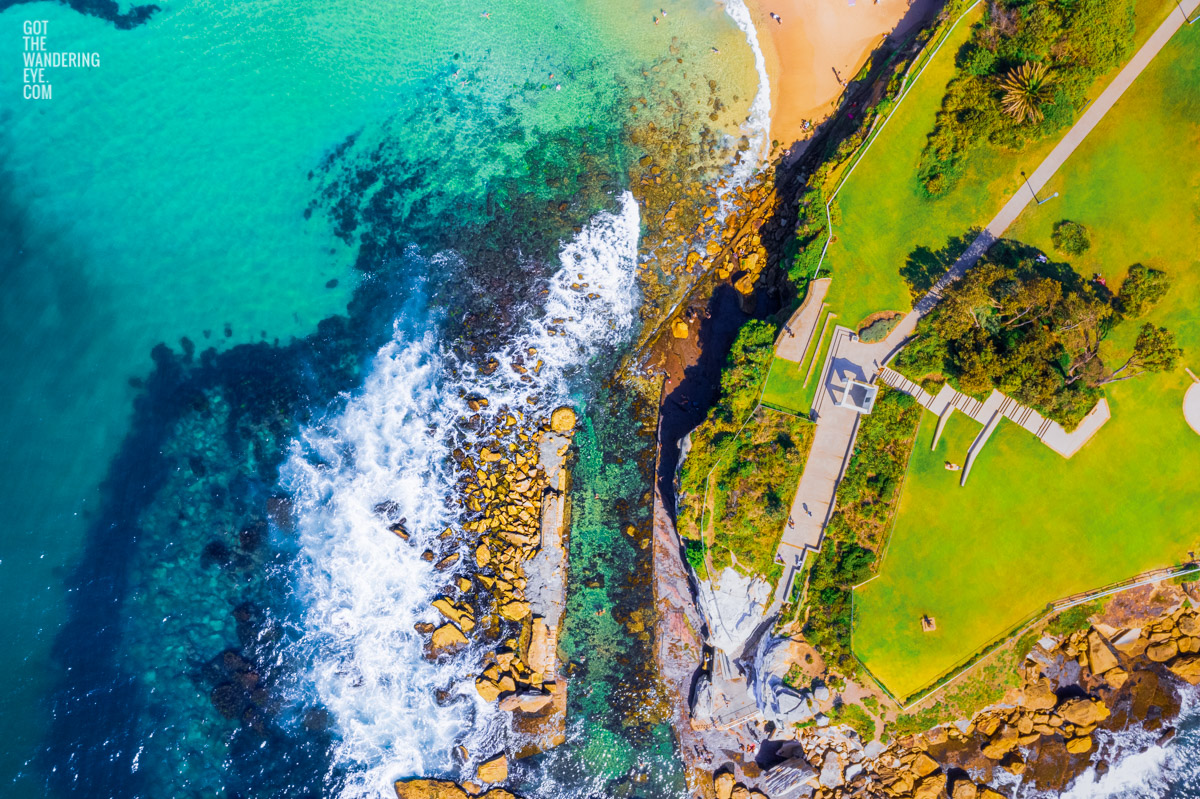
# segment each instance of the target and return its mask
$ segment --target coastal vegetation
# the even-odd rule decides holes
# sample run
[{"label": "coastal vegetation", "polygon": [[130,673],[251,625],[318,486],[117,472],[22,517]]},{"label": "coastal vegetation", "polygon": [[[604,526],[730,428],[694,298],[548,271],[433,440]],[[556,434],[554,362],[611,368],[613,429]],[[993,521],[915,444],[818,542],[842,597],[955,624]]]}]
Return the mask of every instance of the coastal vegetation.
[{"label": "coastal vegetation", "polygon": [[702,424],[692,432],[690,448],[680,468],[676,524],[685,542],[685,554],[698,575],[706,576],[705,552],[717,572],[731,565],[775,583],[781,572],[774,555],[812,438],[812,425],[807,419],[757,404],[773,355],[776,328],[769,322],[750,320],[742,328],[732,346],[721,379],[721,397]]},{"label": "coastal vegetation", "polygon": [[947,86],[940,111],[923,150],[918,171],[921,185],[930,196],[942,196],[962,175],[964,163],[975,147],[990,146],[1012,151],[1023,149],[1027,144],[1061,132],[1071,124],[1094,80],[1121,63],[1131,53],[1136,29],[1133,0],[1083,0],[1073,3],[1031,2],[1024,0],[1002,0],[988,4],[984,20],[975,26],[969,41],[957,54],[957,72]]},{"label": "coastal vegetation", "polygon": [[827,664],[846,674],[856,674],[857,664],[851,651],[852,588],[870,577],[898,499],[905,470],[922,409],[911,396],[885,388],[878,397],[872,414],[862,418],[853,456],[837,492],[836,505],[838,509],[831,518],[821,550],[814,559],[809,578],[807,619],[804,629],[805,638],[820,650]]},{"label": "coastal vegetation", "polygon": [[[826,299],[845,325],[857,328],[868,315],[883,310],[907,311],[912,305],[896,269],[923,269],[939,275],[955,261],[973,237],[969,232],[984,225],[1002,205],[1003,199],[1020,188],[1020,170],[1032,170],[1051,150],[1059,136],[1043,134],[1075,113],[1066,100],[1094,90],[1119,64],[1096,73],[1097,55],[1112,51],[1128,32],[1126,0],[1112,0],[1117,26],[1077,50],[1055,50],[1051,59],[1033,57],[1034,44],[991,42],[993,25],[1007,26],[1010,20],[1037,18],[1020,29],[1030,33],[1063,10],[1047,10],[1051,3],[1036,1],[997,8],[1004,17],[986,17],[982,3],[945,34],[939,30],[914,69],[902,103],[873,134],[873,141],[841,188],[830,210],[834,232],[821,271],[836,278]],[[1028,140],[1015,150],[1000,136],[997,142],[973,132],[974,140],[954,145],[953,178],[932,194],[924,184],[927,170],[945,170],[940,158],[931,156],[938,130],[949,125],[949,95],[983,79],[968,70],[994,46],[1006,56],[990,64],[990,120]],[[1044,107],[1048,115],[1039,123],[1018,123],[1000,107],[1002,75],[1028,61],[1049,61],[1055,102]],[[1136,46],[1174,5],[1167,0],[1139,0],[1134,8],[1135,33],[1129,43]],[[1077,30],[1108,23],[1093,16],[1107,9],[1110,0],[1071,4]],[[976,124],[968,102],[954,114],[953,129],[965,136],[964,126]],[[802,232],[825,227],[824,207],[801,219]],[[805,233],[816,242],[810,262],[815,266],[824,238]],[[1083,80],[1084,72],[1094,72],[1093,78]],[[829,184],[821,201],[834,190]],[[951,7],[951,20],[961,12]],[[880,105],[891,109],[891,100]]]}]

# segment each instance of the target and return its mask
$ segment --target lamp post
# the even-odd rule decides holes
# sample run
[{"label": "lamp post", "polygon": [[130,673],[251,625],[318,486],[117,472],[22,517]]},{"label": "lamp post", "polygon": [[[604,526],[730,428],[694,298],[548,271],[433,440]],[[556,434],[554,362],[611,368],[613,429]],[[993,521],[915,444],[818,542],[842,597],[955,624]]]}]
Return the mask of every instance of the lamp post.
[{"label": "lamp post", "polygon": [[1020,173],[1038,206],[1058,196],[1058,192],[1055,192],[1044,199],[1039,199],[1029,180],[1024,171],[1021,171]]}]

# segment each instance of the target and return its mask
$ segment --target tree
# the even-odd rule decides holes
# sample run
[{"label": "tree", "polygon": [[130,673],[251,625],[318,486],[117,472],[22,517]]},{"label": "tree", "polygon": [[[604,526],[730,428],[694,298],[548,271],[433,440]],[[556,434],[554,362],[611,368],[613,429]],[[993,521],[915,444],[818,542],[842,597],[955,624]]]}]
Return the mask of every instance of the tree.
[{"label": "tree", "polygon": [[1142,316],[1146,313],[1165,296],[1170,287],[1170,279],[1166,272],[1135,263],[1130,269],[1120,288],[1116,301],[1118,310],[1123,316],[1134,318]]},{"label": "tree", "polygon": [[1062,304],[1053,329],[1054,335],[1068,358],[1064,370],[1067,386],[1085,377],[1085,383],[1092,383],[1098,377],[1100,344],[1108,331],[1112,313],[1110,305],[1099,297],[1093,290],[1087,289],[1069,294]]},{"label": "tree", "polygon": [[1042,105],[1050,101],[1053,79],[1046,62],[1027,62],[1009,71],[1001,80],[1000,85],[1003,91],[1002,108],[1019,123],[1030,122],[1037,123],[1043,119]]},{"label": "tree", "polygon": [[1062,286],[1051,278],[1035,278],[1027,281],[1015,281],[1004,293],[999,301],[998,317],[1002,327],[1010,330],[1034,324],[1053,314],[1062,298]]},{"label": "tree", "polygon": [[[1147,323],[1142,326],[1132,354],[1123,365],[1114,371],[1102,384],[1106,384],[1130,379],[1146,373],[1167,371],[1174,368],[1183,351],[1176,344],[1175,334],[1167,329]],[[1126,374],[1122,375],[1126,370],[1131,370]]]},{"label": "tree", "polygon": [[1076,221],[1062,220],[1053,225],[1052,242],[1055,248],[1061,252],[1075,256],[1081,255],[1090,248],[1090,238],[1086,227]]}]

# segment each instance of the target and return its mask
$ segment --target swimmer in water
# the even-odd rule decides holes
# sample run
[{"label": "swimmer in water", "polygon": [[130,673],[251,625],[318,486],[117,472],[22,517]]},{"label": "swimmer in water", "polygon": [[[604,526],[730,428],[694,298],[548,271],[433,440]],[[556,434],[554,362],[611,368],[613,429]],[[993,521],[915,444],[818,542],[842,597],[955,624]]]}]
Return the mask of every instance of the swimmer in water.
[{"label": "swimmer in water", "polygon": [[486,19],[490,19],[490,12],[481,12],[481,17]]}]

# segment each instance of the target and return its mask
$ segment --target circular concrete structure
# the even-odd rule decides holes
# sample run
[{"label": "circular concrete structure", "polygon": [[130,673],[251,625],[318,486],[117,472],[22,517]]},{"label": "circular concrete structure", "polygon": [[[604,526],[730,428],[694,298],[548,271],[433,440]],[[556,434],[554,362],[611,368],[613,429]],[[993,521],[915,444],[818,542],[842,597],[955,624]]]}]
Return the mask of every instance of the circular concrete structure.
[{"label": "circular concrete structure", "polygon": [[1183,412],[1186,420],[1193,430],[1200,435],[1200,383],[1193,383],[1186,392],[1183,402]]}]

